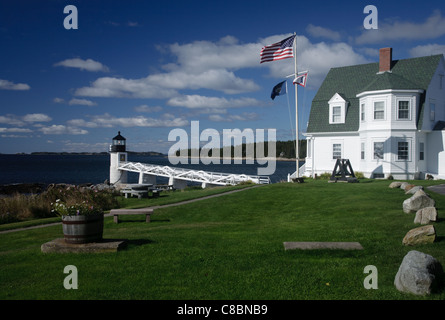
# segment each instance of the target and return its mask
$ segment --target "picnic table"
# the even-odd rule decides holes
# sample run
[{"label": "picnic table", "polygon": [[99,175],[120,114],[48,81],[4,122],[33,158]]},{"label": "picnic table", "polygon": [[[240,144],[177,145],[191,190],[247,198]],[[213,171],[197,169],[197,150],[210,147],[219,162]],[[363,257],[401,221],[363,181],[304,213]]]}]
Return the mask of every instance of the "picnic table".
[{"label": "picnic table", "polygon": [[157,186],[150,184],[135,184],[131,185],[126,185],[128,186],[120,191],[120,192],[124,194],[126,198],[136,196],[140,199],[144,197],[158,197],[163,190],[174,190],[174,187],[171,185],[155,185]]}]

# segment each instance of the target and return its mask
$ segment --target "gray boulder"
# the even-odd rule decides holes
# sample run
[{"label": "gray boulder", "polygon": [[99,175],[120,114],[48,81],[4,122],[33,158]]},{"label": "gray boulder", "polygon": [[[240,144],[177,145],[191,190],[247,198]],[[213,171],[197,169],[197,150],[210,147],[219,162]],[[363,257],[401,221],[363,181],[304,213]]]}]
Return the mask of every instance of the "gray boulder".
[{"label": "gray boulder", "polygon": [[400,186],[401,189],[404,190],[405,190],[406,186],[410,185],[409,184],[408,182],[402,182],[402,184]]},{"label": "gray boulder", "polygon": [[403,211],[406,213],[415,213],[419,210],[426,207],[434,207],[435,205],[435,201],[423,192],[423,190],[419,190],[411,197],[403,202]]},{"label": "gray boulder", "polygon": [[427,224],[432,221],[436,221],[437,219],[437,212],[435,207],[427,207],[421,209],[416,212],[416,216],[414,220],[414,223]]},{"label": "gray boulder", "polygon": [[427,295],[433,292],[441,286],[443,282],[443,269],[440,263],[433,257],[427,254],[418,251],[412,250],[403,258],[403,260],[395,277],[394,284],[399,291],[411,293],[418,295]]},{"label": "gray boulder", "polygon": [[430,196],[422,189],[419,190],[414,193],[414,196],[419,196],[421,195]]},{"label": "gray boulder", "polygon": [[392,182],[389,186],[389,188],[400,188],[400,187],[402,184],[403,183],[399,181],[396,181]]},{"label": "gray boulder", "polygon": [[423,187],[421,186],[415,186],[409,189],[407,188],[404,190],[406,191],[405,194],[415,194],[417,191],[422,190],[423,190]]}]

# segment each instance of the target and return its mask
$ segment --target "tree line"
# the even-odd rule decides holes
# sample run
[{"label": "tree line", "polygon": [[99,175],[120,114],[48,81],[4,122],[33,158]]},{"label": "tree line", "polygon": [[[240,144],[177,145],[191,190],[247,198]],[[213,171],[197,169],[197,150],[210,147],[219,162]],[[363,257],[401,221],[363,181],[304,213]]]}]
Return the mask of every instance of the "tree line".
[{"label": "tree line", "polygon": [[[232,158],[236,156],[235,151],[236,148],[239,149],[239,146],[236,147],[234,146],[227,147],[211,149],[204,149],[200,148],[199,150],[194,149],[188,149],[188,156],[191,157],[192,155],[192,150],[194,151],[193,154],[197,155],[201,155],[201,151],[205,155],[209,157],[218,157],[222,158],[226,154],[230,154]],[[276,141],[276,147],[275,158],[295,158],[296,153],[295,150],[295,140],[289,140],[287,141]],[[250,155],[253,151],[254,158],[265,156],[266,157],[270,157],[268,149],[268,143],[262,143],[264,150],[264,155],[257,155],[257,143],[248,143],[250,144],[243,143],[241,146],[241,157],[245,158],[249,152]],[[299,140],[299,159],[305,159],[307,152],[307,140]],[[176,156],[180,156],[180,150],[176,150]]]}]

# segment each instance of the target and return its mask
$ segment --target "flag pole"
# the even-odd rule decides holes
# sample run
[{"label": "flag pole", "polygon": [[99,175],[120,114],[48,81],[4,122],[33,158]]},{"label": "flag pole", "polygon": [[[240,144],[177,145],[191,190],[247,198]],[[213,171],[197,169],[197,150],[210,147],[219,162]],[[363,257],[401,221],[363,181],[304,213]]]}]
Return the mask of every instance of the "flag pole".
[{"label": "flag pole", "polygon": [[[298,117],[298,84],[295,84],[295,95],[296,115],[296,166],[296,179],[300,178],[299,177],[299,138]],[[294,53],[295,53],[294,57],[295,77],[295,79],[298,75],[297,62],[297,39],[295,31],[294,33],[295,37],[294,42]]]}]

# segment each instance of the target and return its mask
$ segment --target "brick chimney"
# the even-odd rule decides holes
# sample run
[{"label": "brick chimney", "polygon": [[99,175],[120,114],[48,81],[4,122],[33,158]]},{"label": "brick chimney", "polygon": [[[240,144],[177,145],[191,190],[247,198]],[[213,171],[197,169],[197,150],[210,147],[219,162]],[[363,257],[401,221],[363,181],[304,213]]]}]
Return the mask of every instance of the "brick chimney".
[{"label": "brick chimney", "polygon": [[379,72],[384,72],[389,71],[391,70],[392,56],[392,48],[388,47],[389,48],[381,48],[380,51],[379,70]]}]

